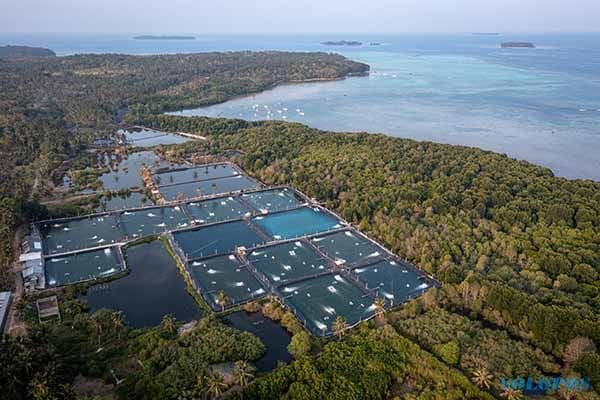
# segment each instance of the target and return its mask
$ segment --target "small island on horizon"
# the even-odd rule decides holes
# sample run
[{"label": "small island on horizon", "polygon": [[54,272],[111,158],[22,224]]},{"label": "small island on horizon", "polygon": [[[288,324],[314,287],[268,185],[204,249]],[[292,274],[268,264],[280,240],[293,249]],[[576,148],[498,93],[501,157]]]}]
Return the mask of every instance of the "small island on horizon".
[{"label": "small island on horizon", "polygon": [[359,41],[354,41],[340,40],[338,41],[325,41],[321,42],[322,45],[331,46],[361,46],[363,43]]},{"label": "small island on horizon", "polygon": [[138,40],[194,40],[197,38],[194,36],[172,35],[141,35],[137,36],[134,36],[133,39]]},{"label": "small island on horizon", "polygon": [[535,48],[534,44],[530,42],[503,42],[505,43],[501,43],[501,48]]},{"label": "small island on horizon", "polygon": [[501,34],[497,32],[496,32],[473,32],[472,35],[479,36],[497,36]]}]

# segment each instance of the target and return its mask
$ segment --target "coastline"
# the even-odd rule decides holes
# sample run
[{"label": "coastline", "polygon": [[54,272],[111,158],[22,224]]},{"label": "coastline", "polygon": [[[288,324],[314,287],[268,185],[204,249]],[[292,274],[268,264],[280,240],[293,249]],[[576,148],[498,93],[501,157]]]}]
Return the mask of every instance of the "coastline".
[{"label": "coastline", "polygon": [[[176,110],[166,111],[161,114],[166,115],[181,116],[179,113],[190,110],[194,110],[213,106],[239,99],[250,98],[255,96],[275,89],[281,87],[299,85],[303,84],[318,83],[333,82],[342,81],[348,78],[366,77],[369,76],[369,70],[362,73],[350,73],[340,77],[330,78],[312,78],[300,80],[279,81],[274,83],[266,88],[261,90],[233,96],[225,100],[199,106]],[[227,118],[231,120],[236,118]]]}]

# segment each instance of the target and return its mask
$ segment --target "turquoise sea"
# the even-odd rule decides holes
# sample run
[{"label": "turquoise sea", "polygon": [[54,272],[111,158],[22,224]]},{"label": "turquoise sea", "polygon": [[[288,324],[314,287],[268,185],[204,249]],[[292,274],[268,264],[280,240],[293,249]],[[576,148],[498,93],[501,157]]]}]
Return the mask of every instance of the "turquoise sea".
[{"label": "turquoise sea", "polygon": [[[182,111],[178,114],[234,117],[248,119],[285,119],[328,130],[377,132],[402,137],[478,147],[495,151],[551,168],[559,176],[600,180],[600,34],[537,34],[524,33],[481,36],[468,34],[368,35],[363,34],[287,36],[198,35],[194,41],[145,41],[132,39],[133,34],[0,34],[0,44],[36,45],[51,48],[60,55],[79,53],[114,53],[147,54],[210,51],[252,50],[331,51],[370,64],[372,73],[367,77],[350,78],[340,81],[281,86],[266,92],[199,109]],[[324,40],[360,40],[366,44],[358,47],[328,47],[318,44]],[[499,44],[505,41],[530,41],[536,45],[536,49],[500,49]]]}]

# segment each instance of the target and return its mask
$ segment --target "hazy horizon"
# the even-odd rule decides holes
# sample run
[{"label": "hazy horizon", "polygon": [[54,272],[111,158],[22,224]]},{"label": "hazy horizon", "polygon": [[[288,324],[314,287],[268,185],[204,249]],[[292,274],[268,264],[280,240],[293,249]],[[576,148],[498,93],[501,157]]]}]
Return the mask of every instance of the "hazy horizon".
[{"label": "hazy horizon", "polygon": [[314,0],[300,0],[283,4],[274,0],[263,0],[253,3],[237,0],[215,4],[202,4],[189,0],[173,0],[167,3],[155,0],[146,1],[143,6],[132,0],[106,0],[102,2],[84,2],[73,0],[56,0],[52,2],[37,0],[23,0],[3,5],[0,15],[0,33],[125,33],[264,34],[381,34],[491,32],[516,33],[599,32],[600,4],[593,0],[575,0],[568,4],[561,0],[507,0],[496,3],[467,0],[454,3],[443,0],[407,0],[400,5],[394,0],[356,0],[351,2],[336,0],[325,2]]}]

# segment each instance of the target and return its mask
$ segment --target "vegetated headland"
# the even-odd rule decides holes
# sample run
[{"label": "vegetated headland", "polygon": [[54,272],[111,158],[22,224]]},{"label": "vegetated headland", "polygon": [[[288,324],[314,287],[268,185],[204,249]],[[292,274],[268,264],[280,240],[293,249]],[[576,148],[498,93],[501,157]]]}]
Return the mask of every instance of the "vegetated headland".
[{"label": "vegetated headland", "polygon": [[18,46],[9,45],[5,46],[0,46],[0,59],[20,59],[36,57],[55,57],[56,55],[53,51],[45,48],[38,47],[22,46]]}]

